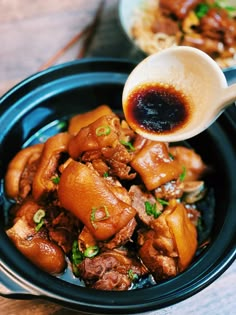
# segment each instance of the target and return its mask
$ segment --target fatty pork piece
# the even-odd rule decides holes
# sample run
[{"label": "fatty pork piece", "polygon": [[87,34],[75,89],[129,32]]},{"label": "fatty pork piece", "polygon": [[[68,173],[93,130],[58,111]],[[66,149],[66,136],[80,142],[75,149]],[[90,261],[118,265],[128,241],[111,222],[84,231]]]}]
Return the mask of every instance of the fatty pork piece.
[{"label": "fatty pork piece", "polygon": [[169,201],[169,205],[157,219],[152,221],[151,225],[151,229],[144,231],[140,231],[138,241],[140,248],[138,253],[144,264],[149,269],[156,281],[167,279],[175,276],[187,268],[191,262],[195,254],[197,247],[197,233],[196,228],[187,216],[187,212],[182,204],[173,199]]},{"label": "fatty pork piece", "polygon": [[119,199],[114,193],[105,179],[99,175],[96,171],[81,163],[80,162],[72,161],[63,172],[60,179],[58,191],[58,195],[61,206],[74,214],[86,226],[96,239],[102,241],[107,240],[114,236],[117,232],[127,225],[130,220],[135,217],[136,211],[131,205]]},{"label": "fatty pork piece", "polygon": [[174,146],[169,148],[169,153],[170,153],[174,160],[184,167],[186,171],[186,173],[183,180],[184,182],[191,181],[195,181],[202,177],[206,172],[208,168],[207,167],[205,163],[203,161],[200,155],[198,154],[192,149],[182,146]]},{"label": "fatty pork piece", "polygon": [[68,132],[73,135],[75,135],[84,127],[88,126],[99,118],[103,116],[113,114],[113,113],[110,107],[106,105],[100,105],[100,106],[90,111],[76,115],[71,118],[69,122]]},{"label": "fatty pork piece", "polygon": [[32,200],[26,200],[21,206],[15,219],[13,226],[6,231],[7,234],[18,250],[34,264],[44,271],[53,274],[59,274],[65,270],[66,266],[66,262],[64,253],[60,246],[59,246],[48,238],[46,230],[42,227],[38,232],[37,230],[33,218],[36,213],[41,207]]},{"label": "fatty pork piece", "polygon": [[37,169],[39,161],[43,148],[44,144],[37,144],[32,146],[25,148],[18,152],[9,164],[5,178],[5,190],[8,197],[16,200],[16,202],[21,202],[25,198],[31,193],[33,179]]},{"label": "fatty pork piece", "polygon": [[40,159],[38,167],[33,180],[32,192],[34,199],[38,201],[41,199],[45,199],[51,193],[57,190],[57,184],[53,179],[58,177],[59,173],[58,174],[59,168],[59,163],[63,154],[67,154],[68,148],[68,143],[71,137],[72,136],[65,132],[66,133],[60,133],[56,135],[51,137],[45,142],[43,150]]},{"label": "fatty pork piece", "polygon": [[81,128],[79,132],[74,136],[72,138],[69,143],[69,152],[70,156],[74,159],[79,159],[84,152],[91,151],[103,150],[106,148],[113,148],[122,140],[127,140],[133,133],[131,129],[127,128],[122,128],[119,117],[114,114],[102,116],[88,126]]},{"label": "fatty pork piece", "polygon": [[183,170],[183,166],[175,159],[174,160],[170,157],[166,143],[151,141],[150,140],[145,142],[143,146],[140,149],[134,156],[130,164],[134,169],[140,176],[146,187],[149,191],[153,190],[158,187],[166,183],[179,177]]},{"label": "fatty pork piece", "polygon": [[111,250],[104,252],[92,259],[86,257],[78,266],[80,276],[85,282],[87,286],[93,288],[103,290],[114,290],[119,291],[126,290],[130,288],[134,279],[147,274],[147,270],[140,262],[140,261],[133,257],[129,257],[127,251],[123,250]]}]

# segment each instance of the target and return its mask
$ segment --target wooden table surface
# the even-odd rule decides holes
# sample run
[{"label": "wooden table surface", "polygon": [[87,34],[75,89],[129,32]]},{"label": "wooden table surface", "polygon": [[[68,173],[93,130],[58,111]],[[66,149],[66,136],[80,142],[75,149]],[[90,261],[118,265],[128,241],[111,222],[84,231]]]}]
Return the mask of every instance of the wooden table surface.
[{"label": "wooden table surface", "polygon": [[[1,42],[0,57],[0,96],[18,82],[39,70],[45,63],[86,25],[90,23],[101,0],[50,0],[46,1],[38,0],[0,0],[0,36]],[[212,284],[196,295],[182,302],[159,311],[147,313],[164,315],[168,314],[183,315],[187,314],[212,315],[231,315],[236,314],[236,298],[235,294],[236,274],[236,264],[234,264]],[[144,57],[130,43],[120,28],[117,10],[118,0],[106,0],[101,19],[86,56],[97,56],[127,58],[139,61]],[[78,312],[69,310],[57,304],[40,299],[34,300],[17,300],[0,297],[0,315],[28,314],[43,315],[81,314]],[[56,61],[59,63],[76,59],[81,46],[78,42]]]}]

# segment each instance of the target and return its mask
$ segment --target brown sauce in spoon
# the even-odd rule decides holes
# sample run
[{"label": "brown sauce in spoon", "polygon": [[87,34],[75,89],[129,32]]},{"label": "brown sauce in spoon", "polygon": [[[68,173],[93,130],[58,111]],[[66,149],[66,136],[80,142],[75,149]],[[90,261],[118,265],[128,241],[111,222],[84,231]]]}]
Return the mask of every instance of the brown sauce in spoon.
[{"label": "brown sauce in spoon", "polygon": [[191,106],[187,97],[180,91],[176,90],[173,86],[156,84],[146,84],[138,87],[130,93],[127,99],[125,114],[127,120],[133,129],[140,129],[146,132],[154,134],[156,133],[161,134],[170,134],[180,129],[187,124],[191,116]]}]

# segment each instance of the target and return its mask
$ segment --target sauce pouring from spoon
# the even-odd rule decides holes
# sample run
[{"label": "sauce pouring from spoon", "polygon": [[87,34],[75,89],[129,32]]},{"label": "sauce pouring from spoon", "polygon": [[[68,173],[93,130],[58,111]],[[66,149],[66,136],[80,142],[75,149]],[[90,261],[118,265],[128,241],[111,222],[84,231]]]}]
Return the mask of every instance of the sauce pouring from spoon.
[{"label": "sauce pouring from spoon", "polygon": [[198,49],[184,46],[169,48],[155,54],[151,55],[138,64],[128,77],[123,90],[122,101],[124,114],[127,121],[131,128],[144,137],[156,141],[171,142],[175,142],[188,139],[200,133],[206,129],[216,120],[226,107],[232,104],[236,99],[236,84],[228,86],[226,79],[221,69],[215,61],[205,53]]}]

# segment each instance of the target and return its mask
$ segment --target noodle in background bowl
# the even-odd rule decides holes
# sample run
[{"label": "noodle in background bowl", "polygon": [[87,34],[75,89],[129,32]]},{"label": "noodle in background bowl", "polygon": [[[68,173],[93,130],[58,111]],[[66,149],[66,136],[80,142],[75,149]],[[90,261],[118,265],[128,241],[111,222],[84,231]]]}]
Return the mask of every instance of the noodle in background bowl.
[{"label": "noodle in background bowl", "polygon": [[[124,32],[130,41],[145,55],[149,55],[157,52],[164,49],[178,45],[176,35],[169,36],[163,33],[155,33],[150,31],[150,27],[157,18],[154,13],[158,10],[158,0],[119,0],[119,17],[121,26]],[[233,58],[221,58],[215,59],[221,68],[226,68],[231,66],[236,65],[236,53]],[[229,6],[236,7],[236,3],[235,0],[228,0],[224,2]],[[181,34],[177,35],[181,37]]]},{"label": "noodle in background bowl", "polygon": [[[108,104],[116,112],[122,112],[121,100],[124,83],[136,64],[126,60],[125,59],[85,59],[53,67],[32,76],[20,83],[0,98],[0,157],[1,161],[0,176],[1,183],[0,190],[0,287],[0,295],[7,297],[25,299],[42,297],[83,312],[98,314],[122,314],[141,313],[146,311],[155,310],[172,305],[193,295],[206,287],[221,275],[235,259],[235,249],[236,229],[235,212],[236,178],[234,173],[236,157],[235,139],[236,131],[235,122],[227,117],[228,112],[224,114],[206,131],[188,141],[189,145],[199,153],[207,164],[212,166],[215,171],[207,179],[209,185],[214,187],[216,198],[215,217],[211,237],[211,244],[196,258],[188,269],[174,278],[150,287],[120,292],[95,290],[78,285],[66,273],[59,277],[52,276],[40,270],[26,259],[11,243],[5,232],[5,223],[8,219],[8,214],[5,207],[3,181],[7,166],[12,157],[23,147],[35,141],[41,141],[47,137],[59,132],[60,122],[77,113],[86,112],[102,104]],[[225,72],[228,82],[233,84],[236,80],[236,69],[231,68]],[[235,115],[235,107],[229,116]]]}]

